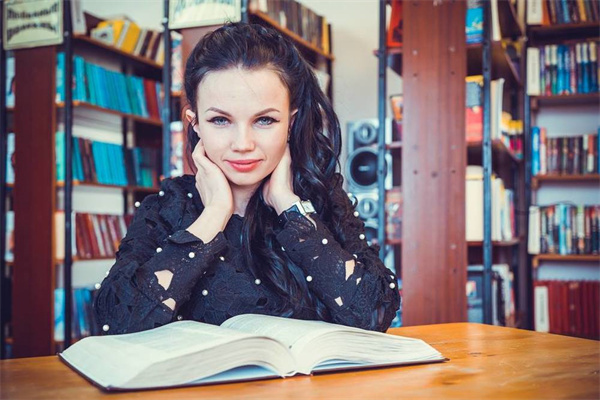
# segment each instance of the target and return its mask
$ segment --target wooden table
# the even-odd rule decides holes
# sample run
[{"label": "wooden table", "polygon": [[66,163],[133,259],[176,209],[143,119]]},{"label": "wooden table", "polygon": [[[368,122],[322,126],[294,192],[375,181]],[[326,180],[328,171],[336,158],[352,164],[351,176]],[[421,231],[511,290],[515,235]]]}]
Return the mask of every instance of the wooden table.
[{"label": "wooden table", "polygon": [[178,399],[220,398],[241,399],[327,399],[332,398],[345,399],[422,398],[441,399],[454,398],[469,399],[556,399],[563,398],[600,399],[600,343],[595,341],[508,328],[469,323],[455,323],[391,329],[390,333],[424,339],[451,360],[442,363],[297,377],[220,385],[163,390],[105,394],[61,362],[56,356],[8,360],[0,361],[0,399],[7,399],[90,399],[103,398]]}]

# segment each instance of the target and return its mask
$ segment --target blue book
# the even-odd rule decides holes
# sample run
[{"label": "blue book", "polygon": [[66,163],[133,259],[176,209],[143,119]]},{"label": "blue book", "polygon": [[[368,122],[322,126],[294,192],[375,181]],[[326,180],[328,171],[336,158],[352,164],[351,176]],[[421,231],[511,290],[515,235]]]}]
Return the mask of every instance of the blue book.
[{"label": "blue book", "polygon": [[86,63],[83,57],[77,56],[75,60],[75,64],[77,73],[76,72],[78,82],[77,87],[79,89],[78,98],[81,101],[85,102],[89,102],[89,97],[87,93],[87,89],[85,69],[85,65]]},{"label": "blue book", "polygon": [[119,77],[119,73],[113,71],[109,71],[111,72],[111,77],[112,95],[111,99],[113,102],[116,110],[124,113],[126,112],[125,107],[122,100],[122,95],[120,95],[118,81]]},{"label": "blue book", "polygon": [[117,146],[116,149],[117,158],[116,165],[120,168],[118,168],[120,172],[120,181],[123,186],[127,186],[128,184],[127,174],[126,170],[125,161],[125,157],[123,149],[123,146]]},{"label": "blue book", "polygon": [[141,107],[142,111],[143,111],[142,116],[147,118],[149,115],[145,97],[145,92],[143,84],[143,79],[139,77],[135,77],[136,88],[136,92],[138,101],[138,103]]},{"label": "blue book", "polygon": [[65,133],[61,131],[55,132],[55,150],[56,172],[56,181],[63,183],[65,182],[65,165],[64,161],[65,155]]},{"label": "blue book", "polygon": [[567,255],[566,240],[566,229],[567,209],[566,205],[560,203],[557,207],[557,211],[559,214],[559,254],[563,255]]},{"label": "blue book", "polygon": [[61,103],[65,101],[64,81],[65,75],[65,58],[63,52],[59,52],[57,55],[56,81],[56,102]]},{"label": "blue book", "polygon": [[538,175],[540,171],[540,128],[536,126],[532,126],[531,131],[532,149],[531,160],[532,176]]},{"label": "blue book", "polygon": [[139,169],[139,148],[135,147],[127,150],[131,152],[131,155],[133,171],[135,178],[135,182],[131,184],[138,186],[141,186],[141,175]]},{"label": "blue book", "polygon": [[92,141],[92,151],[95,169],[96,169],[97,182],[100,184],[108,184],[101,164],[101,152],[99,142]]},{"label": "blue book", "polygon": [[567,24],[571,22],[569,10],[569,6],[568,5],[567,0],[562,0],[561,4],[562,6],[562,23],[563,23]]},{"label": "blue book", "polygon": [[481,0],[467,0],[467,9],[466,14],[465,25],[466,43],[468,44],[479,43],[483,42],[483,5]]},{"label": "blue book", "polygon": [[97,99],[96,105],[100,107],[105,107],[105,100],[104,100],[106,88],[103,85],[102,72],[99,66],[92,64],[91,66],[93,73],[93,81],[95,89],[96,95],[96,101]]},{"label": "blue book", "polygon": [[99,66],[97,66],[98,75],[99,79],[99,90],[102,95],[102,107],[106,108],[111,109],[110,100],[110,95],[108,81],[108,75],[106,69]]},{"label": "blue book", "polygon": [[589,56],[589,44],[585,42],[581,44],[582,48],[582,67],[583,71],[582,82],[583,93],[590,93],[590,77],[592,73],[590,69]]},{"label": "blue book", "polygon": [[137,115],[141,115],[141,113],[136,99],[135,92],[134,88],[133,88],[131,76],[126,75],[125,78],[125,84],[128,101],[129,104],[131,109],[132,114]]},{"label": "blue book", "polygon": [[107,165],[109,169],[113,179],[113,184],[121,186],[123,184],[121,175],[120,170],[121,168],[117,153],[118,149],[121,146],[114,144],[110,144],[106,143],[106,149],[109,163]]},{"label": "blue book", "polygon": [[119,92],[119,96],[118,96],[122,101],[123,106],[126,113],[130,114],[134,114],[129,100],[130,99],[128,93],[126,81],[126,78],[124,74],[119,74],[118,76]]},{"label": "blue book", "polygon": [[64,332],[65,328],[64,321],[64,309],[65,301],[64,290],[61,288],[55,288],[54,291],[54,341],[64,341]]},{"label": "blue book", "polygon": [[113,185],[117,185],[114,173],[114,169],[112,166],[110,154],[110,148],[113,144],[105,143],[101,143],[102,155],[101,163],[107,178],[108,184]]},{"label": "blue book", "polygon": [[89,95],[88,101],[92,104],[98,105],[96,93],[95,83],[95,77],[93,71],[93,67],[90,63],[85,63],[85,67],[86,81],[87,92]]},{"label": "blue book", "polygon": [[86,180],[83,172],[82,159],[79,146],[79,141],[77,137],[72,137],[73,157],[72,163],[73,177],[74,180],[82,181]]},{"label": "blue book", "polygon": [[557,50],[557,94],[563,94],[565,85],[564,84],[564,70],[565,70],[563,45],[558,45]]},{"label": "blue book", "polygon": [[118,105],[117,100],[114,93],[113,82],[113,78],[114,72],[103,68],[105,78],[106,86],[107,108],[114,110],[118,110]]}]

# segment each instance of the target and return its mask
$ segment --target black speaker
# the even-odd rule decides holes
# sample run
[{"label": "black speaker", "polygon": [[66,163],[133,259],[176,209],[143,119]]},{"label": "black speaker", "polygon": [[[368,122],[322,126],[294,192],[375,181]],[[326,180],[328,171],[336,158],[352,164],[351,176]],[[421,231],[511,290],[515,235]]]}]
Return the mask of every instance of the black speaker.
[{"label": "black speaker", "polygon": [[[346,164],[347,168],[346,174],[349,190],[353,192],[377,190],[378,164],[377,142],[379,121],[376,119],[367,119],[350,122],[348,124],[348,156]],[[386,150],[385,159],[385,169],[386,173],[385,182],[385,188],[389,190],[392,186],[392,158],[390,153]],[[392,136],[392,119],[387,119],[386,124],[385,135],[386,143],[390,143]]]},{"label": "black speaker", "polygon": [[[378,133],[379,123],[378,119],[366,119],[349,122],[347,126],[347,141],[348,157],[346,163],[346,179],[348,183],[348,194],[356,203],[356,210],[359,217],[365,224],[365,232],[366,240],[370,243],[377,243],[378,230],[379,195],[378,186]],[[392,170],[393,159],[391,153],[386,150],[385,157],[385,177],[384,186],[386,190],[391,189],[393,181]],[[392,246],[385,246],[385,263],[387,267],[394,271],[394,252]],[[392,119],[387,119],[385,130],[385,142],[390,143],[392,139]]]}]

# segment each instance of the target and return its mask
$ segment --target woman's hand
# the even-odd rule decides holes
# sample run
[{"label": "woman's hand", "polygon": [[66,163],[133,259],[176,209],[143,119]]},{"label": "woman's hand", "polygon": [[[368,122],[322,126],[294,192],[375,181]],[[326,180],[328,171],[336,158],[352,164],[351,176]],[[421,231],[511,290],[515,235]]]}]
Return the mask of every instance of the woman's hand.
[{"label": "woman's hand", "polygon": [[219,167],[207,158],[202,140],[200,140],[197,144],[192,154],[193,159],[197,169],[195,177],[195,186],[199,193],[205,208],[216,214],[225,218],[227,222],[233,213],[233,199],[230,185],[226,177]]},{"label": "woman's hand", "polygon": [[230,185],[222,171],[211,161],[206,156],[204,147],[201,139],[197,144],[192,154],[193,161],[197,168],[195,179],[195,186],[205,207],[203,211],[199,216],[186,230],[202,240],[205,243],[212,241],[217,234],[224,230],[233,212],[233,199]]},{"label": "woman's hand", "polygon": [[278,215],[292,206],[295,202],[300,201],[300,198],[294,194],[293,187],[293,180],[291,166],[292,161],[289,146],[288,144],[281,160],[266,182],[263,187],[263,196],[265,203],[275,209]]}]

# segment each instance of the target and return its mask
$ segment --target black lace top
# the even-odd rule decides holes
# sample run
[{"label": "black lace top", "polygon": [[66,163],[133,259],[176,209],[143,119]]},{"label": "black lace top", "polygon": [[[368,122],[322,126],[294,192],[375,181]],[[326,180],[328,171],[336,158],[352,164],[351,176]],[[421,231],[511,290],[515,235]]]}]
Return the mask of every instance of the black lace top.
[{"label": "black lace top", "polygon": [[[97,320],[105,334],[120,334],[150,329],[176,320],[190,319],[219,325],[228,318],[243,313],[278,315],[277,310],[283,299],[257,278],[243,262],[240,237],[243,218],[234,214],[223,232],[219,232],[211,242],[205,243],[186,230],[198,217],[203,208],[193,174],[163,180],[159,194],[148,195],[140,205],[116,255],[116,262],[102,283],[94,302],[94,308]],[[378,259],[376,248],[368,246],[364,234],[364,225],[353,212],[354,207],[348,203],[348,216],[344,219],[345,247],[341,247],[328,228],[315,214],[311,214],[316,226],[304,216],[296,212],[286,211],[288,219],[277,235],[277,239],[285,255],[303,271],[308,287],[327,310],[332,322],[372,330],[385,331],[389,326],[399,306],[400,299],[394,274]],[[167,290],[159,284],[155,272],[169,270],[174,274]],[[162,303],[169,298],[175,300],[176,305],[174,310]],[[315,312],[299,317],[309,319],[318,319]],[[340,198],[350,202],[340,186]]]}]

